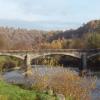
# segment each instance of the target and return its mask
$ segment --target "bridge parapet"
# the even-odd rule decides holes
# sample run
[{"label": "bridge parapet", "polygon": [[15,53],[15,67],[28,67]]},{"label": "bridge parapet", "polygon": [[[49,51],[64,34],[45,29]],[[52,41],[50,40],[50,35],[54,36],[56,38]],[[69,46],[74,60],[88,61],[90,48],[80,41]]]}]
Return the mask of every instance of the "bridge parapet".
[{"label": "bridge parapet", "polygon": [[35,50],[37,49],[29,50],[4,50],[0,51],[0,55],[4,55],[13,56],[23,59],[24,59],[25,55],[28,54],[32,59],[32,57],[35,58],[36,57],[49,55],[54,54],[58,54],[67,55],[79,58],[81,58],[81,55],[84,53],[86,53],[88,59],[91,55],[94,55],[98,53],[100,53],[100,48],[96,49],[43,49]]},{"label": "bridge parapet", "polygon": [[13,52],[13,53],[6,52],[2,52],[2,54],[0,51],[0,55],[3,56],[9,56],[19,58],[23,60],[25,55],[24,53],[17,53]]},{"label": "bridge parapet", "polygon": [[100,48],[96,48],[98,49],[39,49],[25,50],[0,50],[1,53],[20,53],[18,52],[22,53],[21,52],[23,53],[34,52],[32,53],[37,52],[100,52]]}]

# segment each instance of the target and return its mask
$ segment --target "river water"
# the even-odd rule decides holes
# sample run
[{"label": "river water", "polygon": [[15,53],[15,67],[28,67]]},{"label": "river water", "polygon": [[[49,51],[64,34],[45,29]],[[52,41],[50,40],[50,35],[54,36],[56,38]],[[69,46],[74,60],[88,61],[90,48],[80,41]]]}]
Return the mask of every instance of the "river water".
[{"label": "river water", "polygon": [[[22,76],[22,71],[17,70],[13,71],[7,72],[3,74],[4,79],[8,82],[16,82],[16,84],[19,83],[23,84],[26,83],[27,80],[26,79],[24,76],[23,74]],[[94,74],[97,76],[96,87],[93,91],[92,89],[91,96],[91,100],[100,100],[100,72],[95,72]],[[46,67],[42,67],[38,69],[39,73],[44,74],[46,73],[44,72],[48,72],[48,74],[54,72],[55,74],[56,71],[60,71],[64,69],[60,67],[55,68],[57,67],[53,68],[46,68],[48,67],[44,68]],[[34,68],[33,68],[33,70],[38,70]],[[77,73],[75,70],[74,72],[77,74]]]}]

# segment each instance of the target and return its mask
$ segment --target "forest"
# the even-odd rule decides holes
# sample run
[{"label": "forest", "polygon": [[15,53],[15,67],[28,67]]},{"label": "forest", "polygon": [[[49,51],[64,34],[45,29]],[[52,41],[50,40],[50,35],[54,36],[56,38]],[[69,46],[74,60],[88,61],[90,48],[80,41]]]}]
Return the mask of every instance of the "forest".
[{"label": "forest", "polygon": [[100,20],[93,20],[95,21],[91,21],[75,30],[69,29],[71,30],[61,31],[51,31],[33,30],[24,29],[16,28],[18,29],[5,27],[0,27],[0,50],[24,50],[41,49],[87,49],[100,48]]}]

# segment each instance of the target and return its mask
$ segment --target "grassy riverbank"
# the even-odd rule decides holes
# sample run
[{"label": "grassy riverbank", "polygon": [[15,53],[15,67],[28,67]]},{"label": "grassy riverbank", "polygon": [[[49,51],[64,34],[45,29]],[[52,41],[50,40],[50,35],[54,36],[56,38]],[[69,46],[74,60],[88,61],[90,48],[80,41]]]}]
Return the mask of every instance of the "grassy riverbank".
[{"label": "grassy riverbank", "polygon": [[2,81],[0,81],[0,100],[56,100],[58,99],[54,96],[51,96],[45,93],[40,93],[32,90],[32,91],[21,89],[20,87],[13,85],[8,84]]},{"label": "grassy riverbank", "polygon": [[[14,79],[12,83],[17,85],[15,85],[8,84],[3,81],[0,81],[0,100],[62,100],[64,99],[57,99],[60,97],[58,96],[66,98],[65,100],[90,100],[90,95],[91,89],[95,88],[95,81],[96,81],[95,77],[80,77],[77,72],[74,71],[69,69],[63,68],[49,68],[47,69],[43,68],[43,70],[39,70],[42,68],[34,68],[33,73],[33,75],[27,74],[27,76],[22,76],[26,79],[24,83],[23,84],[16,84],[16,79],[15,81]],[[3,78],[3,77],[4,76],[0,77]],[[26,80],[28,79],[29,81]],[[34,79],[34,83],[33,81]],[[29,71],[28,72],[29,74]]]}]

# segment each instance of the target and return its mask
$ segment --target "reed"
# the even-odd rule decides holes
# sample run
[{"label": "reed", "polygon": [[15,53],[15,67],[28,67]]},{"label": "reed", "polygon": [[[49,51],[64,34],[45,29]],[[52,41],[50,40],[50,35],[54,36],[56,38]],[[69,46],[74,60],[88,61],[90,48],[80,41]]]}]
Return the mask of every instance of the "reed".
[{"label": "reed", "polygon": [[[34,78],[35,82],[32,84],[32,88],[37,90],[40,91],[47,91],[52,90],[54,94],[62,94],[66,97],[70,97],[74,99],[71,100],[90,100],[90,94],[91,88],[92,90],[95,86],[96,80],[96,78],[92,77],[83,77],[85,78],[78,76],[78,74],[74,71],[69,69],[63,68],[59,68],[61,69],[52,71],[51,75],[50,72],[47,70],[40,74],[37,68],[34,72]],[[53,68],[51,69],[53,70]]]}]

